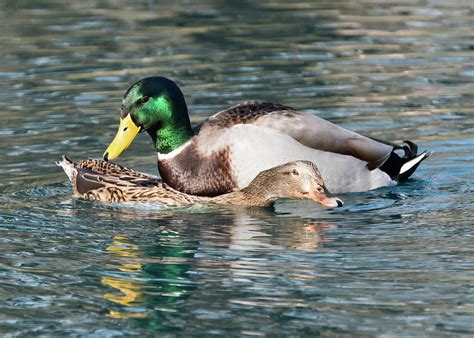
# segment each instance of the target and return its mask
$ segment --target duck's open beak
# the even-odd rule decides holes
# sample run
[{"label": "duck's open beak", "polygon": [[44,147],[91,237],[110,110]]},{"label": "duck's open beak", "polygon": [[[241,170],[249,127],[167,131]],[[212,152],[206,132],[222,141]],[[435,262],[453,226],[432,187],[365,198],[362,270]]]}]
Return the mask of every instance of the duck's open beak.
[{"label": "duck's open beak", "polygon": [[134,123],[129,113],[125,118],[121,118],[119,127],[117,132],[112,142],[107,149],[103,155],[104,161],[112,160],[118,157],[131,143],[139,132],[141,128]]},{"label": "duck's open beak", "polygon": [[326,188],[324,193],[318,192],[316,188],[314,190],[313,188],[309,194],[309,197],[316,202],[319,203],[324,206],[329,207],[339,207],[343,205],[344,204],[342,200],[336,197],[330,197],[328,191],[327,192]]}]

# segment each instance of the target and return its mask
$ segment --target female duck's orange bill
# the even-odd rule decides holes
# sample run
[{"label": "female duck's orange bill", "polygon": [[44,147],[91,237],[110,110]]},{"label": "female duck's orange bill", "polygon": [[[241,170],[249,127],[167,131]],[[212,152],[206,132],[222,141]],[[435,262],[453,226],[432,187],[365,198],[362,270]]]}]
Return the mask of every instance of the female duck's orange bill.
[{"label": "female duck's orange bill", "polygon": [[316,188],[310,192],[309,197],[316,202],[319,203],[324,206],[329,207],[340,207],[344,204],[342,200],[336,197],[332,197],[328,196],[327,191],[323,192],[319,192]]}]

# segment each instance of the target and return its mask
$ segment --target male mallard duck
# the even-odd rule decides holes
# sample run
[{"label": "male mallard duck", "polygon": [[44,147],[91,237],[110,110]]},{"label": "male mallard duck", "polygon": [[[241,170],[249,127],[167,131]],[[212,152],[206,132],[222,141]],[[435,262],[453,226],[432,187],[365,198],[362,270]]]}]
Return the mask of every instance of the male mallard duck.
[{"label": "male mallard duck", "polygon": [[[184,97],[181,91],[173,81],[163,77],[148,77],[133,84],[124,95],[121,108],[121,121],[117,134],[103,156],[105,160],[111,160],[119,156],[129,145],[139,132],[146,131],[151,137],[158,156],[158,169],[164,182],[175,189],[192,195],[214,196],[247,186],[259,172],[290,161],[305,160],[317,163],[328,189],[334,193],[370,190],[407,179],[428,155],[425,151],[418,155],[416,144],[405,140],[406,145],[399,145],[363,136],[335,125],[314,115],[301,112],[289,107],[273,103],[245,102],[215,114],[202,124],[192,130]],[[398,149],[405,153],[401,158],[397,153]]]},{"label": "male mallard duck", "polygon": [[170,187],[154,176],[138,172],[113,163],[90,159],[74,162],[64,156],[62,161],[55,163],[63,168],[72,183],[75,196],[87,199],[109,202],[127,202],[131,201],[144,202],[157,202],[172,206],[181,205],[204,204],[240,205],[251,206],[271,206],[278,199],[286,198],[297,199],[309,199],[329,207],[337,207],[343,204],[339,198],[329,197],[320,174],[316,166],[308,161],[300,161],[290,162],[261,172],[243,189],[214,197],[204,197],[185,194]]}]

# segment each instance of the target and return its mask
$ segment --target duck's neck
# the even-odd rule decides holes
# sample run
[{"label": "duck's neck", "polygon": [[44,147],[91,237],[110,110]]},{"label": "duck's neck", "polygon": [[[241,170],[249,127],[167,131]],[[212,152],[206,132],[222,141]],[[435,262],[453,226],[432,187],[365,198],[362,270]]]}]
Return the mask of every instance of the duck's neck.
[{"label": "duck's neck", "polygon": [[271,199],[267,199],[257,194],[252,194],[241,190],[242,191],[238,191],[229,193],[222,195],[217,196],[210,199],[210,202],[217,204],[226,205],[233,205],[254,206],[259,206],[263,207],[268,206],[272,206],[276,200]]},{"label": "duck's neck", "polygon": [[272,206],[279,197],[275,194],[275,188],[267,179],[264,173],[261,173],[246,187],[241,190],[229,193],[212,198],[212,202],[219,204],[231,204],[235,205],[258,206]]},{"label": "duck's neck", "polygon": [[186,105],[185,103],[177,104],[169,101],[164,103],[162,109],[167,109],[168,112],[165,119],[158,123],[156,127],[147,131],[151,137],[156,151],[161,154],[166,154],[178,148],[193,137],[193,133],[190,122]]}]

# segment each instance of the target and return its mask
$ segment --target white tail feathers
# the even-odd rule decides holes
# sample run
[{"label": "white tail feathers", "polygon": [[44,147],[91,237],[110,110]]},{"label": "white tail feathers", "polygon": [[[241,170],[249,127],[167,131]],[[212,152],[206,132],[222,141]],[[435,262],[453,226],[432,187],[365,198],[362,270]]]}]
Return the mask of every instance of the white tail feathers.
[{"label": "white tail feathers", "polygon": [[63,169],[71,182],[74,182],[77,172],[76,167],[75,169],[73,163],[70,162],[63,158],[63,160],[61,161],[57,161],[56,164],[57,165],[63,168]]},{"label": "white tail feathers", "polygon": [[423,152],[423,153],[407,162],[400,168],[400,172],[399,175],[401,175],[406,172],[408,171],[423,160],[430,155],[425,152]]}]

